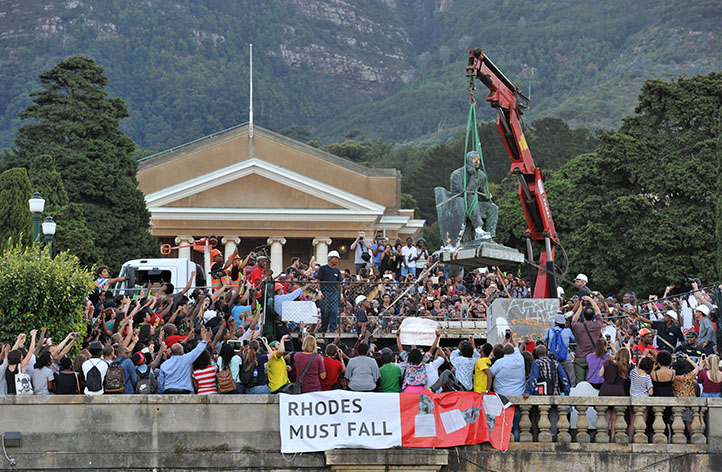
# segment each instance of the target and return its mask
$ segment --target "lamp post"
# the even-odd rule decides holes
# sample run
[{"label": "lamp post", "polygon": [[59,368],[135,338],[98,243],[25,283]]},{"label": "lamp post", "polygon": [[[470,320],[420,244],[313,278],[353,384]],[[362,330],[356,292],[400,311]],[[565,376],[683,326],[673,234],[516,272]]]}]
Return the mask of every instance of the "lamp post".
[{"label": "lamp post", "polygon": [[42,224],[42,230],[45,237],[45,243],[48,249],[50,257],[53,258],[52,244],[53,238],[56,231],[56,223],[53,221],[51,216],[48,216]]},{"label": "lamp post", "polygon": [[33,195],[33,197],[28,200],[30,210],[32,215],[33,227],[33,244],[38,244],[38,239],[40,232],[41,227],[42,213],[44,210],[45,200],[41,197],[40,193],[36,191]]}]

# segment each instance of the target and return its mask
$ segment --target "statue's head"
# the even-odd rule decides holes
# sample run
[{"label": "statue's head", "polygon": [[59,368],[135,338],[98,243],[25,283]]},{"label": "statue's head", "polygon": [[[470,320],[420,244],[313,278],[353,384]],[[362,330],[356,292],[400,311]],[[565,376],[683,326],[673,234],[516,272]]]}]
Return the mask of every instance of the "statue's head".
[{"label": "statue's head", "polygon": [[471,151],[466,154],[466,164],[467,168],[479,169],[481,164],[481,159],[479,153],[476,151]]}]

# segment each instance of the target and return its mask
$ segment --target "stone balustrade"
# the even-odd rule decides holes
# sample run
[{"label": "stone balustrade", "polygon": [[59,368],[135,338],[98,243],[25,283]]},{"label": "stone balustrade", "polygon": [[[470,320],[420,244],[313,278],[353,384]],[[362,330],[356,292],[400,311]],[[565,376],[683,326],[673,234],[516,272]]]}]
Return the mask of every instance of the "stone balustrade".
[{"label": "stone balustrade", "polygon": [[509,398],[521,412],[519,424],[519,443],[544,443],[615,444],[622,445],[635,444],[658,445],[698,445],[700,450],[705,449],[710,435],[720,437],[715,424],[710,424],[711,419],[719,421],[718,415],[722,412],[722,400],[699,398],[676,398],[654,397],[647,398],[615,397],[531,396],[526,401],[521,397]]}]

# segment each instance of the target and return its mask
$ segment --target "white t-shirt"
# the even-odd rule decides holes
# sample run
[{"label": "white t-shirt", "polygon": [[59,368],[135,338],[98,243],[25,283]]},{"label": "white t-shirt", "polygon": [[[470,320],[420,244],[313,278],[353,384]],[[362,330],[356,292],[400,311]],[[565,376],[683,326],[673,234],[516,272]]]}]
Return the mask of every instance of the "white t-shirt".
[{"label": "white t-shirt", "polygon": [[53,371],[48,367],[46,366],[39,369],[35,369],[32,375],[32,382],[35,395],[49,395],[48,381],[53,381],[54,379]]},{"label": "white t-shirt", "polygon": [[411,268],[416,268],[416,260],[409,260],[415,258],[418,254],[418,249],[414,246],[409,247],[407,246],[403,246],[401,252],[404,258],[405,264],[406,262],[406,267]]},{"label": "white t-shirt", "polygon": [[426,364],[427,382],[427,386],[431,386],[437,381],[439,377],[438,370],[445,361],[443,357],[439,357]]},{"label": "white t-shirt", "polygon": [[93,392],[88,390],[87,386],[85,387],[84,392],[87,395],[102,395],[104,391],[102,384],[104,381],[109,366],[107,362],[100,358],[92,358],[85,361],[82,366],[82,370],[84,375],[84,378],[87,379],[88,373],[94,365],[96,366],[100,372],[101,376],[101,390]]}]

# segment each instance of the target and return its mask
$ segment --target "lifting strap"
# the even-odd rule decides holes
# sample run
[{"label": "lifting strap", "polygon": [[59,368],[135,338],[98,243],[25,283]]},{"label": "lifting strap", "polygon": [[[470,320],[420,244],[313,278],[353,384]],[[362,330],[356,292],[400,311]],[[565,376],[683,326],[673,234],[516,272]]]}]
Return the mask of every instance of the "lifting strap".
[{"label": "lifting strap", "polygon": [[[466,131],[464,158],[464,189],[466,189],[467,179],[467,161],[466,157],[467,153],[473,150],[479,153],[481,163],[481,167],[485,175],[486,175],[482,150],[479,138],[475,110],[475,101],[471,99]],[[476,193],[469,195],[469,192],[464,192],[464,202],[466,217],[470,219],[473,212],[478,203],[478,198]],[[485,184],[485,190],[490,202],[492,201],[487,174]],[[471,139],[471,148],[470,146]]]}]

